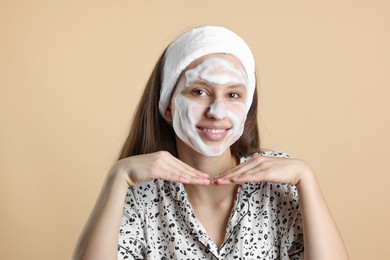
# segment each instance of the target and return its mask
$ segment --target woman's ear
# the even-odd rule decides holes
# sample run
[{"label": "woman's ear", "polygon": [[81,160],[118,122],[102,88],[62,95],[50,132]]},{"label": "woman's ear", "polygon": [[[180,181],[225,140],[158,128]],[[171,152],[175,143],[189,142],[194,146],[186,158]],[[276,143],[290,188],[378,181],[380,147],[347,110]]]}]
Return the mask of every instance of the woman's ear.
[{"label": "woman's ear", "polygon": [[172,115],[171,106],[169,105],[165,113],[165,117],[166,121],[170,124],[172,124],[173,119]]}]

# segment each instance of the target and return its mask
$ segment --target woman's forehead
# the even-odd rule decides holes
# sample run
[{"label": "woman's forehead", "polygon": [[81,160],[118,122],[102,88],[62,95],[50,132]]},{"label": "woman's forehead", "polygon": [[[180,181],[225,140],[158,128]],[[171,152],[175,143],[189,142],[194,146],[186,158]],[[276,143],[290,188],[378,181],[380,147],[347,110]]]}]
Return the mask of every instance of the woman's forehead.
[{"label": "woman's forehead", "polygon": [[244,68],[241,62],[235,57],[231,55],[227,54],[219,53],[214,53],[216,54],[211,54],[205,55],[191,62],[183,71],[184,72],[188,70],[192,69],[196,67],[204,61],[211,58],[218,58],[223,59],[230,62],[232,64],[237,68],[244,70]]}]

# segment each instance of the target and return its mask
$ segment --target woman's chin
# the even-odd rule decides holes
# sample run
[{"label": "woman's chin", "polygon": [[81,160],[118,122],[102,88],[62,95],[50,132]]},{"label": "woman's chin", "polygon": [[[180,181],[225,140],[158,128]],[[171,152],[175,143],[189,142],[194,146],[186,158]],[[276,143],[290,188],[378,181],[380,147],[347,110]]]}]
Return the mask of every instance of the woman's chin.
[{"label": "woman's chin", "polygon": [[209,157],[216,157],[221,155],[230,147],[226,147],[219,145],[204,145],[202,148],[197,150],[198,152],[204,156]]}]

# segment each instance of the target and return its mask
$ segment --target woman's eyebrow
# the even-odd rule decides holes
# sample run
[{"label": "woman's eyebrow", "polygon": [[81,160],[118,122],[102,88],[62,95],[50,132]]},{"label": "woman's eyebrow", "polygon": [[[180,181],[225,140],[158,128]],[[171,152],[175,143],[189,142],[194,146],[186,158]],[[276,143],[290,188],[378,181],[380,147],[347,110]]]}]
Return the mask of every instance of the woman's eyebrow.
[{"label": "woman's eyebrow", "polygon": [[244,88],[245,90],[245,85],[241,84],[232,84],[234,85],[229,85],[228,88]]},{"label": "woman's eyebrow", "polygon": [[[206,86],[219,85],[212,82],[208,82],[207,80],[199,79],[197,80],[196,80],[190,85],[197,84]],[[245,88],[245,85],[240,83],[237,84],[235,83],[231,85],[226,86],[229,88]]]},{"label": "woman's eyebrow", "polygon": [[196,80],[191,84],[193,85],[194,84],[198,84],[208,86],[213,84],[205,80],[199,79],[197,80]]}]

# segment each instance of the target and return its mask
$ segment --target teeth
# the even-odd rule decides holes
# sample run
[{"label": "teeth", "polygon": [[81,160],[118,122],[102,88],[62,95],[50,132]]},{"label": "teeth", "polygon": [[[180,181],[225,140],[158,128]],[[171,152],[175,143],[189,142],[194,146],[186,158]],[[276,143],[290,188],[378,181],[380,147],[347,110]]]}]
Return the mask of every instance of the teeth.
[{"label": "teeth", "polygon": [[226,131],[226,129],[206,129],[204,128],[203,130],[208,132],[215,133],[221,133]]}]

